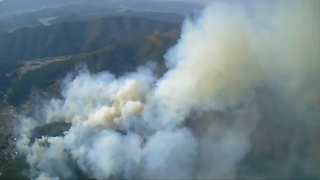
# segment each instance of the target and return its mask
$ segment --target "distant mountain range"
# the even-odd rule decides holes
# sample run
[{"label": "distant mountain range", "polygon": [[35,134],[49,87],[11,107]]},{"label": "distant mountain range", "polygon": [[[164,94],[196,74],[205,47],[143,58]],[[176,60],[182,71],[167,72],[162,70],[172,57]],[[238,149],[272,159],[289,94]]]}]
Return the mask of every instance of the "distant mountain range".
[{"label": "distant mountain range", "polygon": [[163,1],[159,2],[155,1],[150,2],[145,0],[125,1],[118,0],[116,1],[92,0],[63,1],[57,0],[59,1],[37,0],[11,0],[0,3],[0,34],[14,31],[22,27],[32,27],[50,25],[62,22],[80,21],[112,16],[116,15],[142,17],[154,20],[159,20],[164,21],[181,23],[186,15],[191,15],[196,10],[202,9],[204,6],[200,4],[174,1]]},{"label": "distant mountain range", "polygon": [[171,1],[170,0],[166,1],[161,1],[141,0],[136,0],[132,1],[124,1],[123,4],[129,7],[139,10],[145,10],[157,12],[172,12],[182,14],[190,14],[194,13],[195,10],[200,10],[204,8],[206,6],[202,3],[195,3],[197,1],[193,1],[194,3],[190,2],[180,1],[175,0]]},{"label": "distant mountain range", "polygon": [[179,14],[175,13],[153,12],[144,11],[140,12],[130,10],[118,11],[109,10],[102,13],[84,14],[76,12],[64,11],[58,11],[51,9],[48,10],[44,10],[32,13],[26,13],[8,17],[0,19],[0,34],[9,33],[23,27],[31,27],[44,26],[56,24],[63,22],[83,21],[97,19],[105,17],[118,16],[127,16],[140,17],[155,20],[178,23],[182,23],[186,16]]},{"label": "distant mountain range", "polygon": [[148,35],[153,35],[162,34],[180,28],[180,24],[152,20],[134,17],[110,17],[87,21],[72,22],[55,24],[55,25],[30,28],[22,28],[13,32],[8,34],[4,34],[0,36],[0,61],[13,61],[30,60],[39,58],[54,57],[58,56],[76,54],[84,52],[88,52],[99,49],[105,46],[119,42],[128,41],[137,41]]},{"label": "distant mountain range", "polygon": [[[40,89],[44,92],[50,92],[55,91],[54,85],[56,81],[64,77],[68,71],[72,71],[77,64],[82,63],[87,64],[91,72],[99,72],[107,70],[117,75],[130,71],[134,71],[136,67],[144,64],[148,61],[157,61],[159,66],[157,72],[161,74],[166,70],[163,61],[163,56],[168,48],[175,44],[180,35],[180,24],[128,16],[114,16],[111,17],[85,21],[59,23],[54,25],[29,28],[21,28],[11,33],[0,35],[0,101],[6,100],[12,105],[17,106],[23,103],[27,100],[32,89]],[[23,66],[24,61],[32,60],[42,58],[56,57],[66,55],[70,55],[70,60],[54,62],[48,65],[21,75],[17,69]],[[7,93],[8,98],[5,98]]]}]

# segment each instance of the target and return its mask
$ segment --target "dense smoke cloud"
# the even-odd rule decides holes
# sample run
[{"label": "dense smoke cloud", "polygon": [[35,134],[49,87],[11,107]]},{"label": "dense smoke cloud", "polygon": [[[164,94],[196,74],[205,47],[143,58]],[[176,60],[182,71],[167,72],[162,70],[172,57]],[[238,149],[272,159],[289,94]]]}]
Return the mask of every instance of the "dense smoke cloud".
[{"label": "dense smoke cloud", "polygon": [[[26,155],[26,159],[31,168],[29,177],[41,179],[48,178],[77,178],[76,169],[79,169],[90,177],[98,179],[118,178],[133,179],[219,179],[246,178],[272,178],[319,177],[319,153],[315,148],[320,145],[317,140],[319,127],[320,57],[319,52],[320,46],[319,1],[282,1],[267,9],[256,6],[254,11],[249,14],[241,5],[217,3],[208,6],[196,20],[188,19],[184,23],[180,40],[165,56],[169,71],[159,80],[152,73],[155,64],[149,64],[132,73],[117,78],[107,72],[92,74],[85,69],[81,70],[76,78],[68,76],[62,84],[62,92],[63,100],[51,99],[36,116],[22,119],[21,137],[17,144],[21,153]],[[72,125],[63,137],[44,137],[34,140],[30,139],[33,128],[56,121],[64,121]],[[260,174],[254,161],[264,164],[266,151],[274,154],[275,158],[269,162],[273,167],[266,167],[269,171]],[[304,141],[307,153],[299,150]],[[299,169],[300,175],[294,172]]]}]

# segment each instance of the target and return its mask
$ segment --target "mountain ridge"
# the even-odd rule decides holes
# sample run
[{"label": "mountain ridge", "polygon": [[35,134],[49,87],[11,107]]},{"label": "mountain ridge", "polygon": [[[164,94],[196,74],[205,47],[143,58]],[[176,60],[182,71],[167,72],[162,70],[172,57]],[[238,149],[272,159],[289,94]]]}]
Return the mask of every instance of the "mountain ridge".
[{"label": "mountain ridge", "polygon": [[93,51],[114,43],[121,42],[138,41],[147,35],[153,35],[162,34],[180,28],[180,24],[152,20],[144,18],[132,17],[115,16],[113,17],[102,18],[94,20],[71,22],[64,22],[54,25],[29,28],[22,28],[11,33],[2,35],[0,37],[0,61],[17,61],[60,56]]}]

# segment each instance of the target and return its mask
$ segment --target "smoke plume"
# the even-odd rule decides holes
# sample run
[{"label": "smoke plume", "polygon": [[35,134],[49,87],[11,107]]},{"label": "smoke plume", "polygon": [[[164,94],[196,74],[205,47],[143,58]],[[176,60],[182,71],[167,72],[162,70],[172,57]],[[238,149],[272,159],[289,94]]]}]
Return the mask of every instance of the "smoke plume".
[{"label": "smoke plume", "polygon": [[[281,1],[271,4],[256,3],[250,12],[239,4],[216,3],[209,5],[196,19],[187,19],[183,24],[181,37],[176,46],[169,50],[165,57],[168,70],[160,80],[153,75],[154,64],[149,64],[119,78],[107,72],[92,74],[85,69],[80,70],[76,78],[68,76],[62,84],[62,99],[51,99],[36,116],[22,119],[21,137],[17,144],[20,153],[26,155],[26,160],[30,166],[30,178],[37,179],[51,178],[56,179],[78,178],[78,169],[89,177],[97,179],[226,179],[249,178],[320,178],[319,130],[320,108],[319,100],[320,88],[320,14],[320,1],[298,1]],[[63,136],[31,139],[32,130],[39,126],[59,121],[70,123],[71,127]]]}]

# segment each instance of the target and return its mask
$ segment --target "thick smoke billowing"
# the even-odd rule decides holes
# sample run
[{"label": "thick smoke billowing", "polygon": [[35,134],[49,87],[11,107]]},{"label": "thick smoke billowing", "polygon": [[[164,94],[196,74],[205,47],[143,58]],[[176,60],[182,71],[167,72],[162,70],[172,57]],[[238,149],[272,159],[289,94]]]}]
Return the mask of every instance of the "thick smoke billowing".
[{"label": "thick smoke billowing", "polygon": [[[62,86],[63,100],[52,99],[36,117],[22,119],[21,137],[17,144],[19,151],[24,154],[31,168],[29,177],[37,179],[52,178],[58,179],[77,178],[77,168],[90,177],[98,179],[118,178],[133,179],[220,179],[247,178],[320,178],[319,132],[320,57],[320,1],[280,1],[268,7],[256,5],[253,12],[249,13],[240,5],[218,3],[208,6],[196,20],[185,20],[179,42],[165,56],[169,71],[159,80],[152,73],[154,63],[140,68],[136,72],[117,78],[107,72],[92,74],[85,69],[81,70],[76,78],[67,77]],[[34,140],[30,139],[33,128],[56,121],[64,121],[71,124],[71,128],[63,137],[44,137]]]}]

